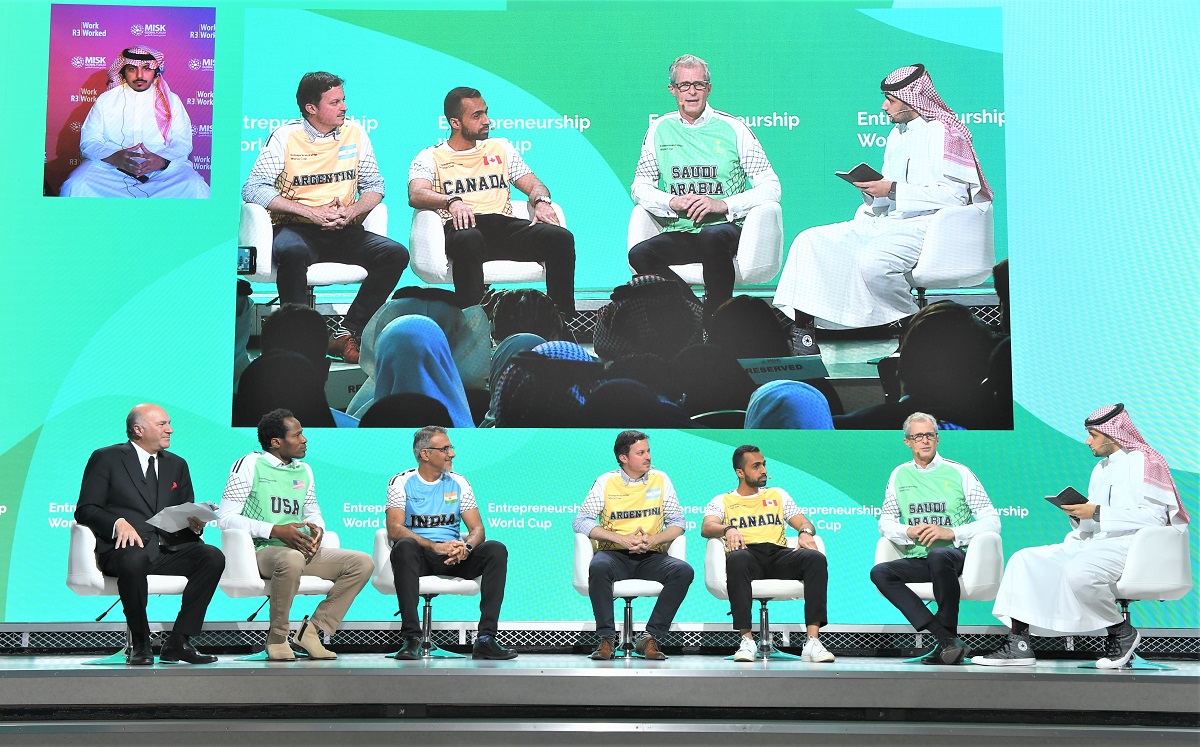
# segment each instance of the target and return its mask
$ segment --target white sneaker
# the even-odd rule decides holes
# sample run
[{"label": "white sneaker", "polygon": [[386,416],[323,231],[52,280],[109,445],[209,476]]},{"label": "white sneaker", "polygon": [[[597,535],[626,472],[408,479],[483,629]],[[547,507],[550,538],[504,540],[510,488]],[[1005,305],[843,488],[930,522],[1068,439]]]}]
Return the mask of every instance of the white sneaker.
[{"label": "white sneaker", "polygon": [[801,658],[803,662],[829,663],[835,661],[835,656],[825,648],[818,638],[809,637],[803,648]]},{"label": "white sneaker", "polygon": [[742,637],[738,649],[733,656],[733,661],[740,662],[754,662],[757,656],[757,645],[752,637]]}]

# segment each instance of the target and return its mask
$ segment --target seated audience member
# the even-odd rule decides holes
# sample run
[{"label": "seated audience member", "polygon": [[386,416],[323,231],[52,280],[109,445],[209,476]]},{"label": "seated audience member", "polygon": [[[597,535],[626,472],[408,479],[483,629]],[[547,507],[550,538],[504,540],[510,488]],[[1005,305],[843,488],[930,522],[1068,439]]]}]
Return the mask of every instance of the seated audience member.
[{"label": "seated audience member", "polygon": [[549,358],[531,351],[514,355],[502,373],[498,385],[498,408],[496,416],[496,427],[579,427],[582,419],[581,410],[585,397],[605,377],[602,363]]},{"label": "seated audience member", "polygon": [[659,355],[647,353],[624,356],[608,364],[606,374],[609,379],[630,379],[641,383],[670,401],[678,403],[683,395],[676,380],[673,376],[668,361]]},{"label": "seated audience member", "polygon": [[[329,333],[324,317],[316,310],[304,304],[284,304],[264,320],[260,343],[263,353],[286,351],[297,353],[309,360],[323,387],[328,379],[331,360],[326,354]],[[340,410],[330,408],[337,427],[357,427],[357,420]]]},{"label": "seated audience member", "polygon": [[[485,293],[484,262],[501,259],[541,263],[545,268],[548,295],[555,300],[559,310],[568,316],[574,313],[575,244],[573,235],[561,225],[553,208],[549,191],[505,138],[489,139],[488,106],[477,89],[457,86],[444,98],[444,113],[451,129],[451,136],[439,145],[422,149],[411,163],[408,186],[409,204],[416,209],[437,211],[444,225],[446,254],[451,262],[455,291],[461,308],[479,304]],[[529,219],[519,219],[512,215],[511,185],[529,196]]]},{"label": "seated audience member", "polygon": [[592,428],[631,425],[641,428],[686,428],[695,427],[686,414],[679,406],[639,382],[628,379],[616,379],[602,382],[587,394],[580,415],[580,426]]},{"label": "seated audience member", "polygon": [[682,408],[691,416],[723,410],[738,410],[745,411],[756,388],[755,383],[729,351],[713,345],[693,345],[679,352],[671,362],[670,369],[672,377],[682,391]]},{"label": "seated audience member", "polygon": [[802,382],[786,380],[777,380],[766,383],[756,390],[748,405],[745,427],[749,429],[830,429],[834,427],[829,405],[823,394],[812,386]]},{"label": "seated audience member", "polygon": [[407,286],[396,291],[392,298],[376,312],[363,330],[360,364],[369,377],[364,387],[374,387],[375,351],[379,334],[392,321],[404,315],[418,315],[428,317],[438,324],[445,335],[465,390],[486,388],[491,345],[486,316],[480,306],[461,310],[454,302],[454,294],[442,289]]},{"label": "seated audience member", "polygon": [[254,303],[251,297],[251,287],[248,282],[239,278],[237,285],[235,328],[234,377],[233,385],[235,393],[241,375],[251,361],[248,351],[249,339],[253,330],[254,314]]},{"label": "seated audience member", "polygon": [[314,368],[309,359],[299,353],[283,350],[275,350],[261,355],[249,365],[240,380],[238,390],[234,397],[232,425],[236,427],[255,427],[266,413],[278,409],[288,409],[308,427],[336,427],[336,423],[325,396],[323,377]]},{"label": "seated audience member", "polygon": [[409,392],[427,395],[445,405],[456,428],[474,427],[462,382],[453,361],[445,334],[433,320],[419,315],[407,315],[389,322],[379,335],[375,347],[375,386],[370,395],[360,391],[351,402],[348,409],[353,416],[359,417],[368,410],[374,401],[392,394]]},{"label": "seated audience member", "polygon": [[[691,289],[674,271],[671,265],[702,263],[707,313],[732,296],[736,276],[733,259],[738,252],[743,220],[754,207],[780,201],[781,185],[758,139],[742,121],[706,104],[712,87],[707,62],[687,53],[670,64],[668,89],[677,103],[677,110],[652,119],[643,141],[631,193],[635,202],[651,214],[663,231],[629,249],[629,264],[637,273],[661,275],[675,281],[690,295]],[[739,87],[741,81],[730,86],[731,90]]]},{"label": "seated audience member", "polygon": [[400,393],[386,396],[374,402],[363,414],[358,428],[384,428],[413,427],[414,422],[443,427],[453,427],[449,413],[445,405],[427,395],[411,393]]},{"label": "seated audience member", "polygon": [[549,296],[535,289],[516,289],[493,294],[490,312],[493,340],[498,343],[515,334],[528,333],[540,336],[545,340],[574,340],[573,335],[558,308]]},{"label": "seated audience member", "polygon": [[187,160],[193,148],[191,120],[182,102],[168,87],[164,76],[164,53],[146,46],[133,46],[122,51],[108,68],[108,90],[96,98],[82,126],[80,148],[84,161],[71,173],[59,192],[63,197],[130,197],[209,198],[209,186]]},{"label": "seated audience member", "polygon": [[761,298],[739,295],[728,300],[717,308],[708,324],[708,344],[724,348],[734,355],[734,359],[790,357],[792,350],[789,335],[770,304]]},{"label": "seated audience member", "polygon": [[489,380],[489,392],[490,396],[488,410],[486,414],[479,424],[480,427],[494,427],[499,404],[499,383],[502,373],[512,357],[518,353],[530,351],[546,340],[536,334],[524,333],[518,333],[509,336],[502,341],[495,350],[492,355]]},{"label": "seated audience member", "polygon": [[597,312],[594,338],[594,347],[597,355],[605,360],[613,360],[637,353],[651,353],[670,358],[687,346],[702,342],[701,307],[686,287],[658,276],[639,275],[626,284],[615,288],[610,297],[612,301]]},{"label": "seated audience member", "polygon": [[542,343],[533,348],[532,352],[548,358],[559,360],[568,360],[584,362],[594,362],[593,357],[581,346],[574,342],[556,340]]},{"label": "seated audience member", "polygon": [[941,422],[949,422],[970,429],[986,427],[988,407],[982,396],[981,382],[988,376],[988,363],[995,340],[985,325],[972,314],[969,308],[950,301],[942,301],[927,306],[914,315],[900,343],[898,373],[905,395],[899,400],[865,408],[835,418],[837,429],[901,429],[905,419],[915,411],[930,413]]},{"label": "seated audience member", "polygon": [[359,345],[363,328],[396,285],[408,263],[409,253],[400,243],[362,228],[366,217],[384,198],[385,187],[368,134],[356,121],[346,119],[347,108],[342,78],[327,72],[309,72],[302,77],[295,97],[303,119],[288,121],[271,133],[242,188],[242,200],[268,209],[274,227],[273,254],[281,303],[302,303],[307,296],[307,270],[313,263],[334,262],[359,265],[368,272],[343,320],[344,331],[330,341],[329,351],[351,364],[359,363]]}]

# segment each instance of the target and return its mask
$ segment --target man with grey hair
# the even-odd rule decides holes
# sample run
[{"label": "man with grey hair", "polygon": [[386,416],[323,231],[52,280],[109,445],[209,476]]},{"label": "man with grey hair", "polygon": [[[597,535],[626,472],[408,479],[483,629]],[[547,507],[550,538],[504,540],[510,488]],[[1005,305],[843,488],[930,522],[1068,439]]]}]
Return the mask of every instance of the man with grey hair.
[{"label": "man with grey hair", "polygon": [[654,274],[686,284],[670,266],[701,262],[706,294],[706,316],[732,296],[735,279],[733,259],[737,252],[742,223],[749,211],[762,204],[780,202],[781,185],[757,138],[744,123],[707,105],[712,86],[707,63],[692,55],[683,55],[670,64],[668,89],[677,102],[677,111],[653,119],[644,139],[632,189],[633,200],[653,216],[662,232],[630,248],[629,263],[638,274]]},{"label": "man with grey hair", "polygon": [[[393,547],[390,556],[402,622],[403,648],[394,656],[398,660],[415,660],[421,657],[421,626],[417,611],[420,575],[443,575],[471,579],[481,576],[480,620],[472,657],[476,659],[512,659],[518,655],[515,651],[499,646],[495,641],[506,582],[508,551],[503,543],[485,539],[484,528],[471,486],[463,477],[451,471],[455,451],[444,427],[426,426],[415,433],[413,449],[418,466],[395,475],[387,485],[386,526]],[[462,522],[469,528],[466,540],[459,537]]]},{"label": "man with grey hair", "polygon": [[[873,566],[870,580],[916,629],[934,634],[938,645],[920,659],[924,664],[960,664],[967,653],[967,647],[957,635],[960,581],[970,540],[981,532],[1000,532],[1000,518],[977,477],[966,467],[937,454],[938,428],[935,417],[918,411],[904,421],[904,441],[913,453],[913,460],[895,468],[889,478],[879,523],[880,534],[903,550],[904,558]],[[932,583],[938,613],[931,613],[920,598],[905,585],[910,583]]]}]

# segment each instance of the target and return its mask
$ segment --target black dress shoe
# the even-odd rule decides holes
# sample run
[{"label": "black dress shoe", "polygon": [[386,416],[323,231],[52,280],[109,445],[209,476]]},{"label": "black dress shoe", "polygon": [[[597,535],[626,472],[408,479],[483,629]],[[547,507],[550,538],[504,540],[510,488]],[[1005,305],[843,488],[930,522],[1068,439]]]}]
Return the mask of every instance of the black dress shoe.
[{"label": "black dress shoe", "polygon": [[173,663],[182,661],[191,664],[209,664],[214,663],[219,659],[215,656],[203,654],[197,651],[190,643],[186,637],[170,635],[161,648],[159,658],[161,662]]},{"label": "black dress shoe", "polygon": [[419,637],[406,637],[403,646],[393,657],[397,660],[420,660],[422,653],[422,639]]},{"label": "black dress shoe", "polygon": [[516,651],[512,649],[502,647],[496,643],[492,636],[479,636],[473,647],[472,658],[477,660],[481,659],[486,660],[508,660],[516,658],[518,655]]},{"label": "black dress shoe", "polygon": [[921,657],[921,663],[929,665],[953,665],[960,664],[970,650],[961,638],[955,638],[951,645],[944,645],[939,642],[933,650]]},{"label": "black dress shoe", "polygon": [[149,641],[148,637],[136,636],[132,636],[131,645],[127,653],[127,665],[138,666],[150,666],[155,663],[154,656]]}]

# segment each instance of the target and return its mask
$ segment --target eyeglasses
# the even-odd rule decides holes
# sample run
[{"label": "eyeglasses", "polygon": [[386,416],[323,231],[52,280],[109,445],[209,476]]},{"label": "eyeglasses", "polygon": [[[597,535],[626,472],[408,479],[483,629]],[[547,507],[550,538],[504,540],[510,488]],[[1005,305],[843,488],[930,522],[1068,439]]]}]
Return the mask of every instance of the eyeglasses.
[{"label": "eyeglasses", "polygon": [[915,433],[905,437],[906,440],[914,442],[929,442],[936,441],[938,437],[938,432],[925,432],[923,433]]},{"label": "eyeglasses", "polygon": [[698,91],[706,91],[710,86],[710,82],[706,81],[682,81],[684,82],[673,83],[672,86],[682,92],[687,92],[694,88]]},{"label": "eyeglasses", "polygon": [[434,447],[430,446],[425,448],[431,451],[439,451],[448,456],[451,451],[454,451],[454,447],[451,445],[447,445],[442,447]]}]

